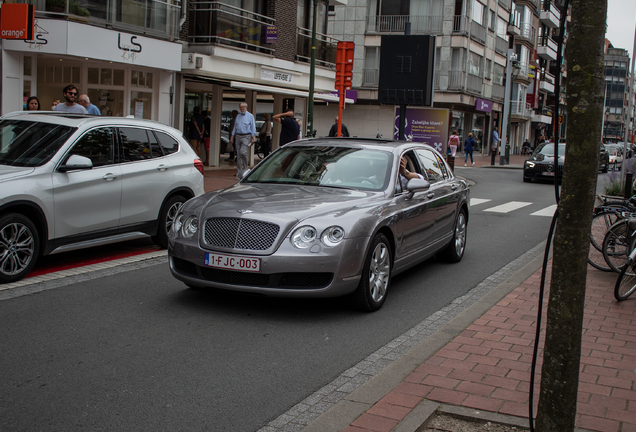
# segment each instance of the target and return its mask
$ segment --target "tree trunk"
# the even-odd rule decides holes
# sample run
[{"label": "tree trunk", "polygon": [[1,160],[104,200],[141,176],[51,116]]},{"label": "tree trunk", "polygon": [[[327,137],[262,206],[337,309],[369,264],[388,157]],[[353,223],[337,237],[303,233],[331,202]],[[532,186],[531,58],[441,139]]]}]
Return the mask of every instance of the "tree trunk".
[{"label": "tree trunk", "polygon": [[604,98],[604,43],[607,7],[607,0],[571,0],[572,21],[569,29],[566,49],[567,71],[567,140],[565,164],[557,227],[555,233],[553,261],[549,300],[539,403],[536,427],[537,432],[562,432],[573,431],[575,426],[587,268],[587,260],[590,244],[591,221],[595,195],[601,134],[601,123]]}]

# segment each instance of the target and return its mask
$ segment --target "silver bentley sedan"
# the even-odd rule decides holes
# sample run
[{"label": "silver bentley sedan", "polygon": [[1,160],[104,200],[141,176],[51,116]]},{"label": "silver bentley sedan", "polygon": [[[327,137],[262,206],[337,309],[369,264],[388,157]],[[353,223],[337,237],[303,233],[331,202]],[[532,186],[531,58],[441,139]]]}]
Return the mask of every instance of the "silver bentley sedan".
[{"label": "silver bentley sedan", "polygon": [[360,310],[377,311],[385,302],[390,286],[391,277],[435,255],[451,262],[460,262],[465,251],[470,192],[466,182],[454,176],[442,156],[431,147],[420,143],[365,139],[321,138],[297,141],[277,150],[251,170],[241,174],[242,180],[234,186],[191,199],[178,212],[169,239],[169,263],[172,275],[192,288],[208,287],[276,296],[299,297],[325,297],[348,296]]}]

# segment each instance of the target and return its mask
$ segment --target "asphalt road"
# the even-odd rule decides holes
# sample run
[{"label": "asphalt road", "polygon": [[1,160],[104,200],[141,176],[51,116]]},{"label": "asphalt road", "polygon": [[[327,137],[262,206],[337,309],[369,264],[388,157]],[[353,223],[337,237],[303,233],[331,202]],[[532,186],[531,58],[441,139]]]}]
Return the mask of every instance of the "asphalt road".
[{"label": "asphalt road", "polygon": [[[520,170],[458,168],[455,173],[476,182],[470,191],[473,199],[491,200],[471,207],[466,255],[459,264],[444,264],[432,259],[395,278],[387,301],[381,310],[370,315],[352,311],[340,300],[300,300],[274,299],[190,290],[171,277],[164,259],[160,263],[81,282],[51,285],[51,289],[0,301],[0,431],[125,431],[136,430],[159,431],[255,431],[383,346],[457,298],[546,238],[551,217],[530,215],[555,203],[551,184],[523,184]],[[495,213],[484,210],[512,201],[532,203],[510,213]]]}]

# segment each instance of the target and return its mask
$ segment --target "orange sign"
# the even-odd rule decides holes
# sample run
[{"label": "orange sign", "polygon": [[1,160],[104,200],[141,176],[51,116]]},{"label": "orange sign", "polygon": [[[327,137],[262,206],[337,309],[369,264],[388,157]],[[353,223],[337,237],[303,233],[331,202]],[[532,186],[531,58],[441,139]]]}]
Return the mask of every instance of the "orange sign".
[{"label": "orange sign", "polygon": [[0,39],[32,40],[34,32],[34,6],[25,4],[12,4],[4,3],[0,9]]}]

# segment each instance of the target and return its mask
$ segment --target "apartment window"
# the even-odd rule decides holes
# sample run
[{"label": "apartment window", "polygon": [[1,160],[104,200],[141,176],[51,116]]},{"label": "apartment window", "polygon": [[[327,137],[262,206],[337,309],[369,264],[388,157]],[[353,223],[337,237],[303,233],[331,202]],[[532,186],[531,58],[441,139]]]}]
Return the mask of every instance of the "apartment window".
[{"label": "apartment window", "polygon": [[386,16],[405,15],[409,15],[410,7],[410,0],[370,0],[369,5],[370,15]]},{"label": "apartment window", "polygon": [[492,60],[488,59],[486,59],[486,63],[484,71],[484,78],[488,80],[492,79],[491,78]]},{"label": "apartment window", "polygon": [[477,0],[473,0],[472,15],[472,19],[476,22],[483,26],[484,24],[484,16],[485,6],[478,1]]},{"label": "apartment window", "polygon": [[[312,0],[298,0],[297,11],[297,26],[301,28],[310,29],[312,28],[313,18],[313,13]],[[317,32],[325,34],[327,33],[327,3],[320,1],[318,4],[317,28]]]},{"label": "apartment window", "polygon": [[503,18],[499,17],[497,17],[497,23],[496,34],[501,37],[507,40],[507,23]]},{"label": "apartment window", "polygon": [[368,85],[377,86],[379,81],[379,69],[380,47],[365,47],[365,56],[363,74],[363,85]]},{"label": "apartment window", "polygon": [[420,0],[418,1],[412,1],[410,2],[408,15],[412,17],[443,17],[443,0]]},{"label": "apartment window", "polygon": [[475,53],[471,52],[470,54],[469,61],[469,69],[468,71],[471,75],[480,76],[481,69],[481,65],[482,57]]},{"label": "apartment window", "polygon": [[496,64],[494,65],[493,78],[493,82],[494,84],[503,85],[504,77],[504,66],[498,65],[500,64]]},{"label": "apartment window", "polygon": [[495,11],[491,10],[489,10],[489,30],[493,31],[493,33],[496,29],[496,16]]},{"label": "apartment window", "polygon": [[455,71],[459,71],[463,70],[463,51],[465,51],[461,48],[452,48],[451,59],[451,70]]}]

